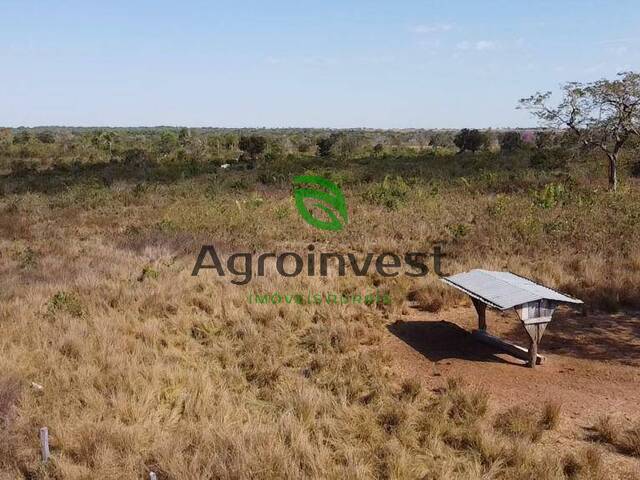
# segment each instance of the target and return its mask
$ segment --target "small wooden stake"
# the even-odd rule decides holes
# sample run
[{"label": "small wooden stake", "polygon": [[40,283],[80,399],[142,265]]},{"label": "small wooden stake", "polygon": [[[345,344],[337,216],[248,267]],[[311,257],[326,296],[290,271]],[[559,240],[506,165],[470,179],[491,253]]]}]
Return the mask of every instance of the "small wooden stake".
[{"label": "small wooden stake", "polygon": [[43,426],[40,430],[41,457],[43,462],[47,462],[50,456],[48,428]]}]

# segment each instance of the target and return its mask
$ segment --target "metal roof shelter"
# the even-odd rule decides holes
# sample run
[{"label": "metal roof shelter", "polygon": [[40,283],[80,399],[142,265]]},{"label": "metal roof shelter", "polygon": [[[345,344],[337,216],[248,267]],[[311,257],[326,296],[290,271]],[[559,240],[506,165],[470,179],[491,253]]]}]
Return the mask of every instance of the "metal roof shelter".
[{"label": "metal roof shelter", "polygon": [[[475,269],[470,271],[442,278],[443,282],[460,290],[470,296],[478,314],[479,328],[472,333],[480,340],[498,347],[515,356],[529,361],[529,366],[534,367],[536,363],[542,363],[545,358],[537,354],[538,344],[557,306],[561,304],[583,304],[581,300],[562,294],[525,278],[509,272],[503,272]],[[528,351],[515,345],[510,344],[490,335],[486,331],[486,305],[503,311],[514,307],[531,340]]]}]

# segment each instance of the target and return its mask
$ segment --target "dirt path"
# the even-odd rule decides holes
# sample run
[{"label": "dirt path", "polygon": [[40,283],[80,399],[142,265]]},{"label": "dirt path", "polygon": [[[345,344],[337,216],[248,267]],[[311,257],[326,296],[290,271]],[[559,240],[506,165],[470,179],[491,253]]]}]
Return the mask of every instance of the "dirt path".
[{"label": "dirt path", "polygon": [[[390,327],[385,343],[396,360],[396,367],[402,376],[420,379],[427,388],[434,389],[442,386],[447,377],[460,377],[471,383],[485,387],[490,392],[494,411],[517,404],[534,405],[551,399],[562,403],[562,422],[558,431],[547,437],[544,442],[570,448],[593,443],[588,440],[589,428],[601,415],[612,415],[630,422],[640,420],[640,313],[614,315],[592,314],[585,317],[570,310],[561,310],[556,313],[541,342],[540,353],[546,356],[545,364],[534,369],[527,368],[523,362],[473,340],[468,332],[477,326],[474,308],[461,307],[434,314],[410,310],[409,314],[401,316]],[[526,334],[515,314],[488,312],[488,332],[523,346],[528,344]],[[629,478],[640,478],[640,460],[612,453],[606,455],[621,468],[621,472],[633,472]]]}]

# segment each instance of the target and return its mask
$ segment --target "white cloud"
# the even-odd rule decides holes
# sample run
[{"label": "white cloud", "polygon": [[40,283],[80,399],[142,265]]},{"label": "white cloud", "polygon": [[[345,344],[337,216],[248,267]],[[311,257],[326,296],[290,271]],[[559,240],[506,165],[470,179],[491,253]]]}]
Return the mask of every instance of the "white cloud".
[{"label": "white cloud", "polygon": [[601,45],[607,45],[622,44],[637,43],[640,39],[640,38],[615,38],[617,39],[612,39],[599,42],[597,42]]},{"label": "white cloud", "polygon": [[496,45],[493,41],[482,40],[475,43],[475,49],[479,51],[490,50],[494,49]]},{"label": "white cloud", "polygon": [[446,32],[452,30],[453,26],[450,24],[443,23],[441,24],[424,24],[412,26],[410,29],[411,32],[418,34],[422,34],[439,33]]},{"label": "white cloud", "polygon": [[611,53],[616,56],[624,56],[628,53],[629,49],[626,45],[619,45],[610,49]]},{"label": "white cloud", "polygon": [[379,65],[390,64],[395,61],[395,57],[388,55],[380,55],[374,54],[372,55],[364,56],[357,59],[364,64],[375,65]]},{"label": "white cloud", "polygon": [[338,61],[334,58],[326,57],[312,56],[302,57],[302,63],[308,65],[325,67],[326,66],[335,65]]},{"label": "white cloud", "polygon": [[495,49],[497,45],[495,42],[487,40],[482,40],[474,42],[464,41],[460,42],[456,45],[456,49],[465,51],[468,50],[484,51],[491,50]]},{"label": "white cloud", "polygon": [[605,70],[606,64],[602,63],[598,63],[585,67],[587,68],[584,68],[585,73],[592,74]]},{"label": "white cloud", "polygon": [[441,41],[437,39],[425,39],[420,41],[419,40],[418,45],[421,49],[433,52],[437,51],[440,47],[441,45]]}]

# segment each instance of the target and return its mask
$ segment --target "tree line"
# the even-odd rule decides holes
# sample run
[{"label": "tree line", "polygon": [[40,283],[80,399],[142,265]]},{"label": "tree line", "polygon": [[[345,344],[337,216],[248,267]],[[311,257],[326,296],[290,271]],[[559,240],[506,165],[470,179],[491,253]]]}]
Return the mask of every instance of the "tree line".
[{"label": "tree line", "polygon": [[[249,129],[149,127],[139,128],[71,128],[55,127],[0,129],[0,170],[9,163],[12,170],[25,171],[32,167],[30,160],[47,159],[53,162],[70,158],[77,162],[118,161],[137,163],[154,161],[207,162],[237,164],[250,168],[260,162],[268,164],[284,157],[313,156],[346,160],[365,156],[380,157],[386,156],[417,155],[425,152],[458,153],[485,151],[512,153],[524,150],[531,151],[531,166],[560,166],[566,152],[576,148],[586,151],[600,152],[606,159],[609,185],[615,191],[618,185],[618,169],[621,153],[626,147],[637,148],[640,135],[640,73],[624,72],[612,80],[605,79],[588,83],[571,82],[562,86],[560,100],[553,104],[551,92],[539,92],[520,100],[518,107],[530,111],[539,122],[539,127],[528,129],[498,130],[464,128],[460,130],[416,129],[392,130],[368,129]],[[640,161],[631,170],[640,176]]]}]

